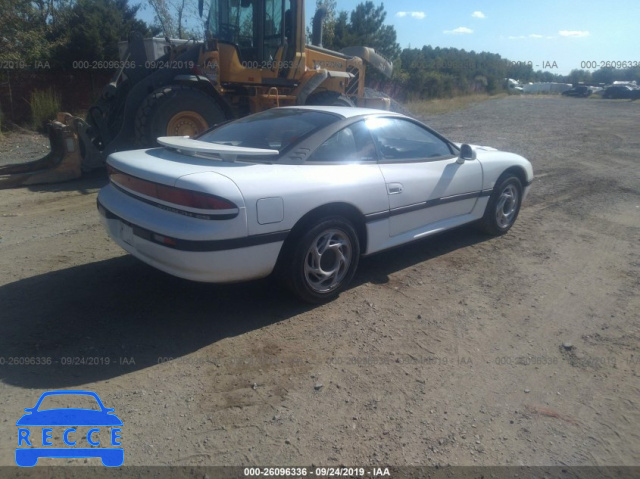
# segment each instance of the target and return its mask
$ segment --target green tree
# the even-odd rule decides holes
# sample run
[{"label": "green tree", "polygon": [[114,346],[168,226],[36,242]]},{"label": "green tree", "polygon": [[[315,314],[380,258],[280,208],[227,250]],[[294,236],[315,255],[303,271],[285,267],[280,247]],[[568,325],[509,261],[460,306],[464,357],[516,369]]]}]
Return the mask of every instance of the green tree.
[{"label": "green tree", "polygon": [[528,82],[532,80],[533,74],[533,67],[531,64],[520,62],[513,63],[506,61],[508,65],[506,77],[518,80],[521,82]]},{"label": "green tree", "polygon": [[139,6],[129,6],[128,0],[78,0],[67,12],[66,21],[58,27],[65,32],[64,39],[56,48],[53,57],[54,65],[64,68],[71,68],[73,61],[109,61],[118,59],[118,41],[127,40],[131,31],[137,31],[145,35],[151,34],[148,27],[143,21],[137,20],[136,16]]},{"label": "green tree", "polygon": [[580,70],[574,69],[568,74],[566,81],[575,85],[576,84],[586,82],[591,82],[592,78],[591,72],[586,70]]},{"label": "green tree", "polygon": [[[149,0],[149,3],[154,12],[157,29],[162,32],[164,36],[171,38],[184,39],[194,38],[201,39],[203,35],[202,21],[197,12],[197,8],[195,0]],[[189,27],[192,25],[197,25],[197,27]]]},{"label": "green tree", "polygon": [[[316,11],[321,8],[323,8],[327,11],[323,25],[323,47],[334,50],[335,28],[337,20],[336,14],[337,2],[336,0],[316,0]],[[312,27],[313,21],[307,29],[307,38],[310,39],[312,34]]]},{"label": "green tree", "polygon": [[397,35],[394,26],[384,24],[386,17],[386,12],[382,3],[377,8],[371,0],[366,2],[358,4],[355,9],[350,15],[350,21],[347,27],[345,38],[341,39],[348,44],[343,46],[360,45],[372,47],[378,52],[390,59],[394,59],[400,55],[401,50],[397,40]]},{"label": "green tree", "polygon": [[554,74],[548,71],[537,70],[539,71],[534,72],[532,79],[533,82],[559,82],[563,83],[567,82],[567,77],[560,75]]},{"label": "green tree", "polygon": [[[377,7],[370,1],[358,4],[350,14],[345,11],[336,12],[337,0],[316,0],[316,8],[326,8],[327,13],[323,27],[323,47],[337,51],[350,46],[366,46],[374,48],[377,52],[390,59],[396,59],[402,51],[397,41],[397,34],[393,26],[385,25],[386,13],[383,3]],[[311,28],[307,28],[307,34],[311,34]]]},{"label": "green tree", "polygon": [[345,11],[340,11],[335,21],[333,28],[334,32],[331,44],[326,47],[335,50],[339,50],[348,46],[357,46],[354,44],[349,44],[346,38],[349,34],[349,23],[348,18],[349,14]]},{"label": "green tree", "polygon": [[616,81],[635,81],[640,84],[640,65],[635,67],[626,68],[618,69],[620,68],[607,67],[596,70],[592,74],[592,81],[599,83],[610,84]]},{"label": "green tree", "polygon": [[51,49],[56,46],[58,40],[53,33],[59,22],[60,13],[68,4],[68,0],[29,1],[21,0],[0,0],[0,60],[6,62],[19,62],[30,65],[37,61],[48,61]]}]

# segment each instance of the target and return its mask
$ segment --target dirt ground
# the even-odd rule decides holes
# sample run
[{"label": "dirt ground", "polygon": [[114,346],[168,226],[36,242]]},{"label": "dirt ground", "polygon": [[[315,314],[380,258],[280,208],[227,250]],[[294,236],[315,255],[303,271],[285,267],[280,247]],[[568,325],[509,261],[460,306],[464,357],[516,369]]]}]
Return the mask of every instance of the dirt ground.
[{"label": "dirt ground", "polygon": [[10,132],[2,132],[0,138],[0,166],[5,164],[14,163],[23,163],[29,161],[38,159],[46,155],[50,150],[49,139],[47,135],[38,133],[23,129],[17,129]]},{"label": "dirt ground", "polygon": [[[640,102],[511,97],[477,104],[473,108],[425,119],[430,125],[453,140],[489,145],[521,154],[532,161],[537,179],[514,227],[505,237],[488,238],[467,227],[362,260],[353,286],[332,303],[315,307],[299,303],[270,280],[223,286],[192,283],[165,275],[124,254],[104,233],[95,208],[96,193],[107,180],[102,171],[70,183],[0,191],[0,465],[13,466],[17,434],[15,422],[47,389],[93,390],[122,419],[125,465],[386,466],[425,465],[615,465],[640,466],[640,120]],[[41,460],[41,464],[83,464],[83,460]]]}]

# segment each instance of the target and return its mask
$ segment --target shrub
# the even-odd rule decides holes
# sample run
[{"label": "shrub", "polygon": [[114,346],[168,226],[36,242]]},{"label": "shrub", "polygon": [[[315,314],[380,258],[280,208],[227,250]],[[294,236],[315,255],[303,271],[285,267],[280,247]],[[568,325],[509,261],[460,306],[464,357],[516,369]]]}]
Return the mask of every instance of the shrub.
[{"label": "shrub", "polygon": [[60,111],[60,98],[54,90],[51,88],[45,91],[39,90],[32,91],[30,104],[32,116],[32,126],[35,130],[46,131],[46,125],[48,121],[55,119],[57,111]]}]

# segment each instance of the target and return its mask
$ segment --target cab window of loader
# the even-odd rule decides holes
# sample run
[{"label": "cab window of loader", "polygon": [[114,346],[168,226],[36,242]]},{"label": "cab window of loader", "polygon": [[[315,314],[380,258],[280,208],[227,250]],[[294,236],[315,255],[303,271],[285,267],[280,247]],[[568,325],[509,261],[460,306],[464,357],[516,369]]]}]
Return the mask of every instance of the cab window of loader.
[{"label": "cab window of loader", "polygon": [[261,68],[270,67],[269,63],[275,60],[277,50],[281,46],[284,36],[284,2],[280,0],[211,0],[209,15],[209,28],[213,37],[223,42],[235,44],[238,48],[240,55],[240,60],[246,67]]},{"label": "cab window of loader", "polygon": [[284,18],[283,4],[282,0],[265,0],[265,7],[264,38],[263,55],[262,59],[265,61],[275,61],[276,53],[282,42],[283,38]]}]

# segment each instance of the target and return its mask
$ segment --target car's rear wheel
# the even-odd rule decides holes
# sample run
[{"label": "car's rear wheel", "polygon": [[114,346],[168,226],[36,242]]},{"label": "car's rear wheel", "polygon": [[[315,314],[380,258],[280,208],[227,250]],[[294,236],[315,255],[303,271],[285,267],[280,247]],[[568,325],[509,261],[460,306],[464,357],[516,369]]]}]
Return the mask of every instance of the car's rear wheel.
[{"label": "car's rear wheel", "polygon": [[291,290],[300,298],[310,303],[320,303],[333,299],[349,284],[355,273],[359,261],[360,247],[357,234],[352,224],[347,220],[341,217],[327,217],[322,219],[304,233],[291,247],[290,253],[286,259],[286,280]]},{"label": "car's rear wheel", "polygon": [[520,210],[522,195],[522,185],[518,177],[512,174],[505,174],[499,178],[492,193],[483,218],[481,221],[481,226],[484,231],[492,235],[498,236],[506,233],[512,227],[516,220]]}]

